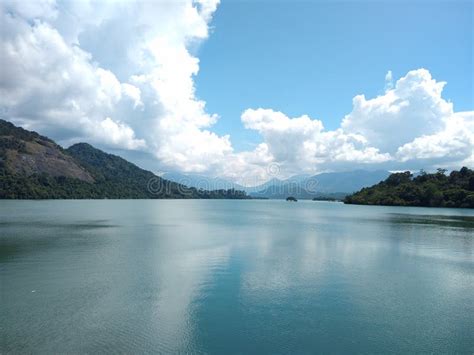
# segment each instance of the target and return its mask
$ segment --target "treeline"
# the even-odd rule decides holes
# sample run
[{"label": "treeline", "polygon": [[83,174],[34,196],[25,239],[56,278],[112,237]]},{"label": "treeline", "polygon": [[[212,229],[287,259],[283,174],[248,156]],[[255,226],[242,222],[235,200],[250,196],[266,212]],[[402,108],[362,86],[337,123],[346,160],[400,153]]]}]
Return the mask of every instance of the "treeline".
[{"label": "treeline", "polygon": [[181,185],[172,183],[162,179],[158,180],[151,180],[149,184],[142,185],[138,184],[129,184],[115,180],[104,179],[93,183],[89,183],[76,179],[62,176],[56,177],[49,176],[45,174],[35,174],[28,176],[6,174],[4,169],[0,169],[0,199],[154,199],[158,198],[163,199],[180,199],[191,198],[214,199],[241,199],[250,198],[242,191],[232,190],[216,190],[212,191],[198,190]]},{"label": "treeline", "polygon": [[474,208],[474,171],[466,167],[462,167],[459,171],[452,171],[448,176],[445,169],[440,169],[435,173],[427,173],[422,171],[415,177],[409,171],[391,174],[387,179],[371,187],[361,189],[360,191],[346,197],[344,202],[350,204],[376,205],[405,206],[448,207]]},{"label": "treeline", "polygon": [[[144,170],[120,157],[106,153],[86,143],[76,144],[65,150],[48,138],[15,126],[7,121],[0,120],[0,199],[139,199],[172,198],[181,199],[190,198],[213,199],[242,199],[249,198],[244,191],[238,191],[233,189],[208,191],[189,187],[163,179],[149,171]],[[81,166],[92,178],[85,181],[79,173],[72,176],[64,176],[64,171],[76,173]],[[29,161],[33,173],[27,174],[13,167],[20,166]],[[49,148],[45,150],[36,149],[38,144]],[[62,164],[63,170],[56,169],[58,160]],[[44,167],[55,167],[56,171]]]}]

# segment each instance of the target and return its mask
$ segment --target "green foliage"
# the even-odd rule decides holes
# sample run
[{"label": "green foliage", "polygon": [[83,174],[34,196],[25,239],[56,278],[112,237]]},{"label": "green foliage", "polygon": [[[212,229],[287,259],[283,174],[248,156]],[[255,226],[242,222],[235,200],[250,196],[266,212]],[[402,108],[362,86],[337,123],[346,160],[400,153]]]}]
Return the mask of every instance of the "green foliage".
[{"label": "green foliage", "polygon": [[453,207],[474,208],[474,171],[466,167],[462,167],[459,171],[452,171],[448,176],[445,169],[440,169],[435,173],[431,174],[421,171],[419,175],[414,178],[410,172],[396,173],[392,174],[385,180],[376,185],[361,190],[345,198],[344,202],[350,204],[379,205],[418,206],[435,207]]},{"label": "green foliage", "polygon": [[110,154],[105,153],[85,143],[80,143],[72,146],[65,151],[90,172],[94,178],[96,186],[100,187],[100,191],[99,195],[110,198],[247,198],[245,192],[233,190],[218,190],[212,191],[198,190],[194,188],[189,188],[183,185],[160,178],[148,171],[142,169],[120,157]]},{"label": "green foliage", "polygon": [[229,190],[223,190],[207,191],[190,188],[163,180],[163,187],[158,190],[150,190],[144,189],[138,184],[128,184],[124,182],[104,181],[96,183],[88,183],[80,180],[62,176],[54,177],[43,174],[37,174],[29,176],[24,176],[5,173],[5,169],[0,169],[0,199],[102,199],[106,198],[111,199],[142,199],[165,198],[175,198],[179,199],[188,198],[219,199],[244,199],[249,197],[243,191]]},{"label": "green foliage", "polygon": [[55,144],[52,140],[46,137],[42,136],[35,132],[26,130],[20,127],[17,127],[11,123],[7,121],[0,119],[0,136],[5,137],[13,137],[20,140],[27,141],[41,140]]},{"label": "green foliage", "polygon": [[[47,138],[17,127],[6,121],[0,120],[0,198],[5,199],[101,199],[105,198],[114,199],[191,198],[218,199],[242,199],[249,198],[244,191],[228,190],[222,190],[208,191],[191,188],[161,178],[148,171],[141,169],[135,165],[117,156],[105,153],[85,143],[76,144],[65,150]],[[71,156],[76,163],[86,169],[94,177],[94,182],[88,182],[73,178],[62,176],[53,176],[42,173],[27,175],[13,173],[7,166],[7,152],[12,150],[28,155],[25,142],[34,141],[40,144],[47,144]]]},{"label": "green foliage", "polygon": [[22,141],[9,137],[0,137],[0,152],[1,156],[5,155],[7,150],[15,150],[21,153],[25,153],[27,152],[26,148],[26,144]]}]

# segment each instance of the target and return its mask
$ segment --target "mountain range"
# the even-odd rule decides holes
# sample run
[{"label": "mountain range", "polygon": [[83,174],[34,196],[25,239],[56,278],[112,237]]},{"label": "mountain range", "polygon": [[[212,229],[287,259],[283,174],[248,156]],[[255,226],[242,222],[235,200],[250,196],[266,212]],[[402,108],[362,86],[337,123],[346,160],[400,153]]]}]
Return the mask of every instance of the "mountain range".
[{"label": "mountain range", "polygon": [[213,189],[232,188],[244,191],[251,196],[257,198],[283,199],[291,195],[299,199],[311,199],[317,197],[329,197],[340,199],[347,195],[366,187],[371,186],[385,179],[390,175],[390,171],[380,170],[371,171],[363,170],[356,170],[354,171],[323,173],[312,176],[310,175],[297,175],[285,180],[274,178],[260,185],[248,187],[244,186],[219,178],[193,174],[169,173],[162,174],[163,178],[179,183],[198,188]]},{"label": "mountain range", "polygon": [[160,177],[133,164],[118,156],[106,153],[86,143],[79,143],[65,149],[50,139],[35,132],[29,131],[0,119],[0,198],[246,198],[250,196],[256,198],[271,198],[284,199],[290,195],[300,199],[310,199],[316,197],[328,197],[341,199],[348,194],[379,182],[389,176],[389,171],[368,171],[360,170],[348,172],[326,173],[313,176],[305,175],[297,175],[285,180],[274,178],[260,185],[249,187],[243,186],[218,177],[211,177],[195,174],[165,173]]},{"label": "mountain range", "polygon": [[79,143],[65,149],[48,138],[16,126],[4,120],[0,120],[0,198],[21,199],[114,198],[118,199],[151,198],[249,198],[244,192],[231,189],[210,191],[201,190],[164,179],[148,171],[142,169],[118,156],[106,153],[86,143]]}]

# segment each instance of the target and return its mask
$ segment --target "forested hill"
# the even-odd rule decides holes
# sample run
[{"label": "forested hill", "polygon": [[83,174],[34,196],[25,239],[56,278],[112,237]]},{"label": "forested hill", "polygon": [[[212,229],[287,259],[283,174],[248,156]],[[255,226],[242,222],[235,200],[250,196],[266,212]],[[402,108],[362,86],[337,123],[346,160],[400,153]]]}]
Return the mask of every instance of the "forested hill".
[{"label": "forested hill", "polygon": [[462,167],[459,171],[453,171],[447,176],[445,170],[439,168],[437,173],[429,174],[422,171],[416,178],[409,172],[396,173],[392,174],[385,180],[371,187],[365,188],[347,197],[344,202],[350,204],[380,205],[415,206],[438,207],[451,207],[474,208],[474,171],[466,167]]},{"label": "forested hill", "polygon": [[66,150],[48,138],[33,132],[25,130],[6,121],[0,119],[0,198],[7,199],[68,199],[121,198],[125,199],[144,198],[248,198],[244,192],[233,190],[221,190],[209,191],[199,190],[163,179],[117,156],[108,154],[85,143],[75,144]]}]

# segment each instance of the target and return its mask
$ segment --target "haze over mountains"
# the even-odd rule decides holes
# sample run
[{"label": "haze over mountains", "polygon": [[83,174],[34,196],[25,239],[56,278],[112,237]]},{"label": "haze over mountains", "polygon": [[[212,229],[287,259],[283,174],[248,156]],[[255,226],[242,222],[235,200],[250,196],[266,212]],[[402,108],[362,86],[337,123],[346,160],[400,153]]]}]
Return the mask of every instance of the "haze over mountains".
[{"label": "haze over mountains", "polygon": [[371,171],[363,170],[355,170],[355,171],[323,173],[312,176],[306,175],[297,175],[285,180],[274,178],[262,184],[254,186],[247,187],[219,178],[207,177],[203,175],[174,173],[166,173],[161,176],[164,178],[182,184],[193,187],[213,190],[214,189],[225,189],[232,188],[245,191],[252,197],[282,199],[291,195],[301,199],[308,199],[321,196],[345,195],[360,190],[361,188],[371,186],[385,179],[390,175],[390,171],[380,170]]}]

